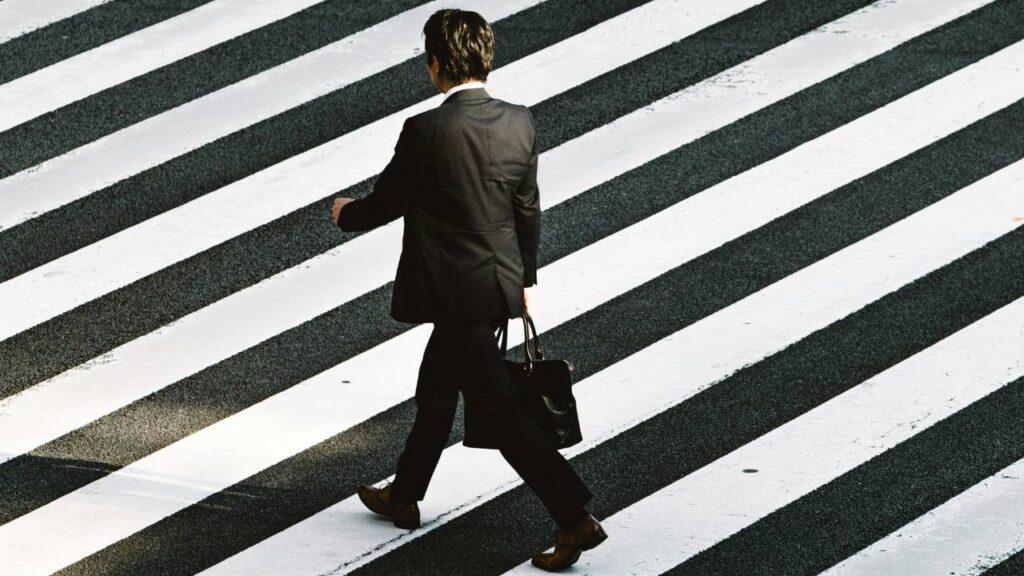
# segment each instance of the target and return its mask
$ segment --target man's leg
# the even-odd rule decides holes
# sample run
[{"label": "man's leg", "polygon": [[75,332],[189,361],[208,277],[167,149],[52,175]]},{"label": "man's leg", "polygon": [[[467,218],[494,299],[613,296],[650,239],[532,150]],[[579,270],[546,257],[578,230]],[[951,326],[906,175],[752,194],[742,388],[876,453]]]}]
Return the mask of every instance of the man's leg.
[{"label": "man's leg", "polygon": [[417,412],[403,452],[398,459],[395,478],[391,485],[390,499],[405,503],[423,500],[428,485],[449,437],[457,409],[458,387],[456,380],[449,371],[444,370],[445,362],[450,362],[450,343],[447,332],[435,325],[425,349],[419,371],[415,397]]},{"label": "man's leg", "polygon": [[562,454],[552,446],[534,421],[521,407],[514,384],[505,369],[498,345],[493,334],[497,324],[480,324],[472,333],[477,342],[469,348],[483,351],[480,364],[482,371],[476,375],[477,382],[467,382],[466,387],[478,386],[474,392],[498,397],[504,409],[495,414],[500,423],[501,454],[538,496],[560,528],[572,527],[587,515],[584,505],[591,499],[592,494]]},{"label": "man's leg", "polygon": [[588,514],[584,506],[592,496],[589,490],[568,462],[548,441],[534,421],[520,408],[517,415],[510,417],[510,422],[517,422],[510,429],[509,441],[500,449],[502,455],[538,496],[547,509],[559,528],[571,528]]}]

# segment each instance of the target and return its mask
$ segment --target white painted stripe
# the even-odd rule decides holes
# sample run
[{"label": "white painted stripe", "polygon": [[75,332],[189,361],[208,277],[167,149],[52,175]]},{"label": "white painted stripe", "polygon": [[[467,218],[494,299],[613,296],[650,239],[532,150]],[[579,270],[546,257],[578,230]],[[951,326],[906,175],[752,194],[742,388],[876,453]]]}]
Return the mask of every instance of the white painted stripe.
[{"label": "white painted stripe", "polygon": [[296,13],[323,0],[280,0],[255,2],[251,0],[215,0],[199,7],[11,81],[0,86],[0,131],[7,130],[39,116],[166,65]]},{"label": "white painted stripe", "polygon": [[[394,223],[345,244],[27,390],[0,403],[0,461],[14,457],[243,350],[379,286],[391,279],[399,255],[401,224]],[[748,81],[724,89],[718,76],[631,114],[544,154],[539,166],[545,208],[557,203],[755,110],[770,95],[782,97],[767,80],[802,54],[805,66],[814,59],[861,53],[845,41],[865,34],[829,34],[819,31],[796,41],[745,65],[742,77],[737,69],[725,74]],[[818,167],[820,157],[835,157],[839,171],[802,190],[808,195],[798,199],[779,197],[781,203],[713,236],[717,239],[733,238],[810,199],[944,136],[1024,95],[1024,87],[992,72],[1016,56],[1012,50],[961,71],[860,122],[817,141],[810,148],[758,170],[730,185],[734,191],[758,180],[785,183]],[[718,222],[736,196],[750,192],[724,193],[706,205],[711,222]],[[857,163],[849,161],[850,149],[874,138],[888,143]],[[834,30],[871,30],[875,23],[870,20],[855,25],[861,14],[835,22]],[[802,77],[791,74],[797,84],[787,86],[782,94],[817,82],[820,76]],[[651,267],[637,284],[665,270]],[[255,309],[266,311],[257,317],[244,312]],[[978,86],[992,86],[991,90],[963,90]],[[692,245],[713,248],[715,243],[698,242]],[[839,60],[837,67],[852,65],[849,60]],[[937,110],[923,119],[923,110]]]},{"label": "white painted stripe", "polygon": [[[949,416],[1024,374],[1024,301],[1024,297],[805,414],[601,521],[609,537],[604,544],[582,555],[576,570],[582,574],[660,574],[684,561]],[[1007,219],[1004,211],[988,202],[996,198],[1020,206],[1020,194],[1008,188],[1024,184],[1018,164],[1013,181],[1003,177],[997,190],[986,190],[977,201],[987,203],[987,217],[979,221],[967,212],[959,224],[954,213],[942,227],[930,230],[934,241],[960,224],[970,228],[991,218]],[[528,561],[506,574],[534,574],[536,569]],[[876,572],[872,574],[921,574],[917,572]],[[962,210],[971,211],[975,206],[960,202]],[[664,370],[664,378],[674,370]],[[752,468],[758,473],[743,473]]]},{"label": "white painted stripe", "polygon": [[822,576],[871,576],[879,574],[912,574],[916,576],[978,575],[1024,548],[1024,459],[1007,467],[825,572]]},{"label": "white painted stripe", "polygon": [[[437,105],[443,97],[439,95],[204,196],[42,266],[0,285],[0,315],[6,322],[0,329],[0,339],[6,338],[65,311],[305,205],[378,173],[393,153],[394,139],[406,117]],[[510,101],[533,104],[681,38],[723,18],[751,2],[738,0],[708,2],[711,6],[692,13],[693,2],[657,0],[599,25],[581,34],[494,72],[491,93]],[[903,28],[895,29],[879,16],[877,25],[889,32],[885,38],[876,38],[876,44],[891,46],[890,36],[909,38],[985,4],[990,0],[901,0],[873,11],[903,21]],[[644,29],[646,34],[637,37],[635,30]]]},{"label": "white painted stripe", "polygon": [[[433,11],[447,5],[443,0],[436,0],[410,10],[307,54],[155,116],[11,176],[0,181],[0,198],[4,199],[0,220],[0,229],[13,226],[198,148],[206,144],[398,64],[423,51],[421,30],[424,22]],[[480,12],[492,23],[540,2],[536,0],[478,0],[464,3],[461,8]]]},{"label": "white painted stripe", "polygon": [[[222,420],[97,481],[0,527],[0,564],[15,566],[26,574],[44,573],[87,555],[340,432],[412,396],[417,365],[432,327],[425,323],[236,414]],[[740,342],[761,350],[791,334],[790,342],[866,304],[865,293],[886,293],[1020,225],[1010,217],[1024,207],[1024,198],[1017,194],[1024,171],[1024,161],[987,178],[856,245],[856,253],[869,252],[854,265],[840,257],[832,257],[766,289],[772,296],[783,292],[782,307],[799,307],[798,319],[765,321],[763,331],[748,342],[744,337],[765,300],[752,309],[742,310],[743,327],[721,332],[728,337],[714,343],[706,333],[699,342],[735,352]],[[744,195],[732,195],[727,214],[713,196],[730,192],[727,185],[704,192],[545,267],[545,297],[531,299],[531,309],[541,326],[552,327],[648,278],[727,240],[730,224],[744,230],[752,213],[778,209],[760,205],[761,199],[798,193],[806,187],[795,185],[791,175],[776,195],[770,180],[755,179]],[[641,370],[629,372],[629,379],[659,381],[665,378]],[[673,349],[663,357],[678,369],[678,352]],[[710,382],[716,379],[698,378],[689,370],[685,382]],[[616,275],[607,274],[607,262],[618,262]],[[804,176],[813,182],[820,173],[810,169]],[[707,369],[722,370],[723,362],[712,362]],[[510,334],[511,346],[521,341],[521,336]],[[802,289],[783,293],[793,283]],[[740,308],[748,299],[726,309]]]},{"label": "white painted stripe", "polygon": [[67,0],[43,2],[39,0],[4,0],[0,5],[0,43],[4,42],[55,22],[65,19],[95,6],[109,2],[111,0]]},{"label": "white painted stripe", "polygon": [[[584,442],[563,451],[568,458],[589,449],[709,387],[740,368],[759,361],[953,259],[1012,227],[1000,202],[1014,197],[1005,173],[960,192],[935,205],[695,323],[574,385],[574,393],[582,416]],[[467,449],[456,444],[445,451],[421,508],[424,525],[413,533],[397,532],[391,524],[373,521],[355,495],[208,569],[204,574],[221,576],[259,574],[344,574],[443,524],[522,482],[496,452]],[[588,269],[569,264],[561,276],[576,272],[582,286],[601,271],[591,264]],[[621,566],[595,572],[602,574],[631,574]],[[640,545],[633,553],[659,553]],[[689,515],[683,513],[685,527],[694,527]],[[1013,173],[1019,179],[1024,173],[1024,162]],[[1018,196],[1011,204],[1024,208],[1024,201]],[[878,574],[909,574],[913,572],[874,572]],[[958,228],[962,218],[968,224]],[[637,546],[636,539],[626,545]]]}]

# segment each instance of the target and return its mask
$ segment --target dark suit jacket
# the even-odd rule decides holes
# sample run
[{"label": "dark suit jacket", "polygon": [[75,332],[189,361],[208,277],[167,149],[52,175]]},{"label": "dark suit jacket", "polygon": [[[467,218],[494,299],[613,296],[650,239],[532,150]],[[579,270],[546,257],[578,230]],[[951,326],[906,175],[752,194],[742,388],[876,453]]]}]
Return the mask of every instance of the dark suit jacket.
[{"label": "dark suit jacket", "polygon": [[341,210],[338,225],[344,231],[366,231],[404,216],[402,250],[393,287],[391,317],[401,322],[420,323],[451,319],[517,318],[523,311],[523,287],[536,284],[536,262],[540,228],[539,192],[536,179],[538,152],[532,115],[527,107],[491,98],[484,88],[468,88],[449,95],[440,106],[406,119],[391,160],[376,180],[373,191],[364,198],[346,204]]}]

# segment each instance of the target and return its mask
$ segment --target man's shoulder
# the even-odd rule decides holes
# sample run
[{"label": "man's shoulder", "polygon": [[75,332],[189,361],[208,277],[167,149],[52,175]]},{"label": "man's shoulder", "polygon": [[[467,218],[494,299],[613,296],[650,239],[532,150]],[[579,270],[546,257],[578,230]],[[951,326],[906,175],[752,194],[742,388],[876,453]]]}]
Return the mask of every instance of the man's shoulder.
[{"label": "man's shoulder", "polygon": [[500,103],[499,105],[508,111],[512,117],[514,117],[516,121],[525,124],[529,124],[532,129],[534,121],[531,110],[528,106],[516,103],[495,99],[496,102]]},{"label": "man's shoulder", "polygon": [[435,117],[436,117],[438,110],[437,108],[432,108],[410,116],[406,118],[405,123],[416,129],[422,130],[422,128],[432,122]]},{"label": "man's shoulder", "polygon": [[528,117],[532,120],[532,116],[529,107],[524,105],[511,102],[495,98],[491,99],[497,106],[515,113],[521,116]]}]

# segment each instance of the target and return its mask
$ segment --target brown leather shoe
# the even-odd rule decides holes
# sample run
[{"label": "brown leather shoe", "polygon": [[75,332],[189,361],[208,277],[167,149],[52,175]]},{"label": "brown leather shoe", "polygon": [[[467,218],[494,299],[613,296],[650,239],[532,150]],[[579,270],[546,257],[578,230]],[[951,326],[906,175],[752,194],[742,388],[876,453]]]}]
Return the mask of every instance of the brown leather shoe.
[{"label": "brown leather shoe", "polygon": [[554,553],[540,553],[532,557],[532,564],[548,571],[558,571],[570,566],[578,560],[583,550],[594,548],[606,539],[607,535],[593,515],[589,514],[572,528],[557,530],[555,534],[556,539]]},{"label": "brown leather shoe", "polygon": [[357,492],[360,499],[368,509],[378,514],[391,517],[395,526],[406,529],[420,528],[420,513],[416,502],[407,503],[390,500],[391,483],[382,488],[377,488],[370,485],[358,485]]}]

